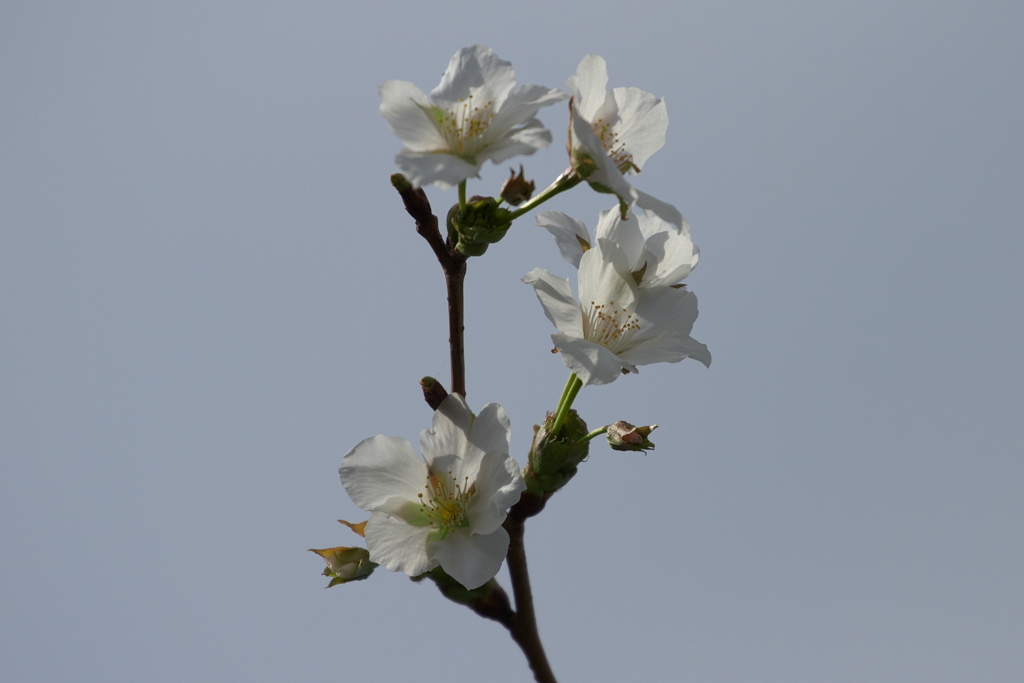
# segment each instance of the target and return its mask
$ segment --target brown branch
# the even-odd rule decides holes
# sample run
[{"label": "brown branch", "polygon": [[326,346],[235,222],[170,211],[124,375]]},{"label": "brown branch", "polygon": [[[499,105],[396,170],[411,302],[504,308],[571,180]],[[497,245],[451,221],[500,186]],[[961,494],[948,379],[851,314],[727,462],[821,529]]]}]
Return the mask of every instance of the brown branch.
[{"label": "brown branch", "polygon": [[512,638],[520,647],[527,659],[537,683],[558,683],[548,661],[538,631],[531,587],[526,560],[524,541],[525,518],[515,514],[512,508],[503,525],[511,538],[507,558],[507,564],[511,578],[516,610],[512,625],[509,629]]},{"label": "brown branch", "polygon": [[456,250],[453,243],[442,238],[438,225],[438,219],[433,213],[427,196],[421,188],[415,188],[400,174],[393,174],[391,178],[392,183],[401,196],[407,211],[416,221],[416,231],[428,242],[444,272],[447,290],[451,379],[451,391],[466,396],[465,380],[464,327],[464,283],[467,257]]}]

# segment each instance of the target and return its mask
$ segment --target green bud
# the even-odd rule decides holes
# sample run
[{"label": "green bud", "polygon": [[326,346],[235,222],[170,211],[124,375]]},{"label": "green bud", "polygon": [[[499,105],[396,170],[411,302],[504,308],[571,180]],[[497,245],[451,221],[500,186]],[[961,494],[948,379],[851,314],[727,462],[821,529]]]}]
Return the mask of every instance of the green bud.
[{"label": "green bud", "polygon": [[395,173],[389,177],[394,188],[400,192],[405,192],[414,189],[410,182],[406,179],[404,175],[400,173]]},{"label": "green bud", "polygon": [[456,248],[466,256],[481,256],[490,244],[500,241],[505,235],[511,225],[510,213],[507,209],[501,208],[493,197],[484,197],[474,196],[468,201],[464,210],[457,205],[453,206],[448,213],[447,222],[449,238],[456,244]]},{"label": "green bud", "polygon": [[642,427],[637,427],[625,421],[619,421],[608,426],[606,434],[609,445],[612,449],[620,451],[643,451],[652,450],[656,447],[648,438],[650,434],[659,425],[653,425]]},{"label": "green bud", "polygon": [[562,487],[576,474],[579,463],[586,459],[589,451],[589,441],[585,439],[588,433],[587,426],[574,409],[570,410],[564,423],[557,436],[552,436],[549,431],[555,416],[549,413],[543,425],[534,427],[535,434],[529,453],[529,464],[525,473],[526,482],[529,489],[535,493],[552,492]]}]

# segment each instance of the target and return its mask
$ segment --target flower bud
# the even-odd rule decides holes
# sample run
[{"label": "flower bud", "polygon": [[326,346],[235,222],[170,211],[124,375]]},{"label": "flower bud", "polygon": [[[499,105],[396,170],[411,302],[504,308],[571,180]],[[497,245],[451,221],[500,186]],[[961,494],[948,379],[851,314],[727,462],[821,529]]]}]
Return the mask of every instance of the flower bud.
[{"label": "flower bud", "polygon": [[523,202],[530,199],[535,188],[535,183],[525,179],[523,166],[521,164],[518,176],[514,170],[510,168],[510,176],[503,184],[500,194],[501,198],[513,206],[517,206]]},{"label": "flower bud", "polygon": [[325,549],[309,549],[324,559],[327,565],[322,574],[331,578],[328,588],[337,585],[367,578],[378,565],[369,560],[369,553],[366,548],[354,547],[337,547]]},{"label": "flower bud", "polygon": [[653,450],[656,446],[647,438],[658,425],[653,425],[642,427],[637,427],[625,421],[619,421],[608,426],[606,434],[609,445],[612,449],[620,451],[640,451]]},{"label": "flower bud", "polygon": [[587,458],[589,450],[589,441],[584,438],[588,433],[587,426],[574,409],[570,410],[564,423],[557,436],[552,436],[550,430],[555,416],[549,413],[543,425],[534,427],[535,432],[529,453],[529,464],[524,475],[528,487],[536,493],[552,492],[564,486],[576,473],[578,464]]},{"label": "flower bud", "polygon": [[510,212],[500,207],[494,198],[474,196],[467,203],[464,210],[457,205],[453,206],[448,213],[447,220],[449,238],[454,242],[459,252],[467,256],[481,256],[490,244],[500,241],[505,235],[511,225]]}]

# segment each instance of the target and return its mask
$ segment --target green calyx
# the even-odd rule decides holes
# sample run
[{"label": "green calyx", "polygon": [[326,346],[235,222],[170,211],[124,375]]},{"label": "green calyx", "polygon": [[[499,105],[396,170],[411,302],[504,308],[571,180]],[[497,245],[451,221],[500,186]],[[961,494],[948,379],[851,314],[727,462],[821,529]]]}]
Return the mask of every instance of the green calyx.
[{"label": "green calyx", "polygon": [[459,252],[467,256],[478,256],[483,254],[490,244],[496,243],[504,237],[513,222],[509,211],[501,207],[493,197],[484,197],[474,196],[469,199],[463,208],[458,205],[453,206],[447,215],[448,236],[455,244]]},{"label": "green calyx", "polygon": [[588,428],[575,410],[569,410],[556,436],[550,432],[556,416],[549,414],[543,426],[535,426],[534,438],[529,453],[529,463],[524,475],[528,489],[537,494],[551,493],[565,485],[576,474],[578,465],[587,457],[589,451]]}]

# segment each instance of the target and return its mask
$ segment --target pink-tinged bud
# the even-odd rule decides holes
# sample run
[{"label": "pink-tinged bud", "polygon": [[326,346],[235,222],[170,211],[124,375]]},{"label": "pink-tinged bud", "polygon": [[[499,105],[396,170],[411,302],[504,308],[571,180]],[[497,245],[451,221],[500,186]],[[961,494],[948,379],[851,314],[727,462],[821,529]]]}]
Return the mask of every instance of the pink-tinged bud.
[{"label": "pink-tinged bud", "polygon": [[653,425],[641,427],[637,427],[625,421],[618,421],[607,428],[607,439],[611,449],[622,451],[640,451],[653,450],[656,446],[647,438],[658,425]]}]

